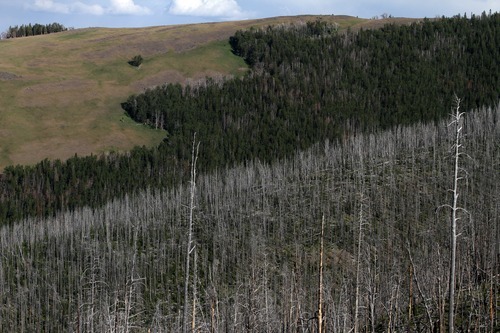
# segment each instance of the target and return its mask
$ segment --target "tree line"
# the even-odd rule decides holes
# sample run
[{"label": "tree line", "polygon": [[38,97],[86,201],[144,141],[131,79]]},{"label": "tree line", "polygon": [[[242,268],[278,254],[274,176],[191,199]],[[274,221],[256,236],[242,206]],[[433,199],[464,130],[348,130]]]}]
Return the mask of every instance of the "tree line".
[{"label": "tree line", "polygon": [[47,24],[43,25],[38,23],[34,24],[28,23],[30,24],[23,24],[19,26],[18,25],[14,26],[9,26],[5,34],[5,38],[13,38],[33,36],[41,35],[60,32],[68,30],[65,26],[59,23],[53,22],[55,23]]},{"label": "tree line", "polygon": [[236,32],[229,40],[234,53],[245,58],[252,69],[244,78],[222,80],[208,79],[193,85],[170,84],[147,90],[142,94],[130,96],[121,106],[135,121],[166,130],[167,136],[157,148],[137,148],[129,153],[73,158],[66,161],[44,161],[34,166],[14,166],[6,168],[0,180],[0,220],[4,223],[28,216],[50,216],[58,210],[86,205],[97,207],[112,199],[148,188],[161,188],[183,181],[188,176],[192,135],[194,131],[205,145],[199,156],[200,171],[204,172],[257,159],[267,162],[295,154],[299,150],[307,149],[317,142],[343,140],[357,133],[419,122],[434,122],[446,116],[454,94],[461,96],[463,110],[497,104],[499,99],[500,13],[467,18],[459,16],[398,26],[391,24],[380,29],[339,32],[336,26],[320,21],[297,25],[284,25]]}]

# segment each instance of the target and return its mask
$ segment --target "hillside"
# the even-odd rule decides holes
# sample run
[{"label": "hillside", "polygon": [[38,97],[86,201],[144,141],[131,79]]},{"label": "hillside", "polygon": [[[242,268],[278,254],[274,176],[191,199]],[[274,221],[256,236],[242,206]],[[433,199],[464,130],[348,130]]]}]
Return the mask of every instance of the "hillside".
[{"label": "hillside", "polygon": [[462,98],[462,107],[467,110],[496,105],[500,99],[499,54],[500,14],[486,15],[469,19],[459,17],[401,25],[391,24],[379,29],[340,32],[338,24],[321,20],[240,30],[230,37],[231,57],[238,55],[249,65],[248,73],[240,77],[194,81],[185,85],[169,83],[123,99],[121,105],[130,117],[138,122],[137,127],[164,129],[162,143],[152,148],[135,148],[126,153],[109,153],[99,156],[73,157],[65,161],[46,159],[32,166],[6,167],[0,180],[0,223],[10,223],[27,216],[51,216],[57,211],[85,206],[99,207],[109,200],[149,188],[170,187],[188,179],[191,144],[195,131],[205,144],[200,153],[201,172],[205,172],[257,159],[268,162],[291,155],[327,139],[333,142],[360,133],[420,122],[433,122],[447,116],[454,94]]},{"label": "hillside", "polygon": [[[446,314],[451,313],[456,332],[498,332],[500,328],[500,104],[500,13],[479,16],[446,18],[365,29],[359,27],[380,22],[333,16],[290,24],[265,25],[224,33],[216,29],[235,23],[115,30],[89,29],[58,35],[58,42],[78,50],[81,72],[93,72],[89,82],[115,94],[116,120],[125,129],[159,137],[160,143],[121,152],[44,161],[31,165],[7,166],[0,178],[0,332],[314,332],[321,323],[327,332],[445,332],[451,324]],[[14,73],[13,67],[2,72],[3,82],[18,84],[28,75],[50,76],[49,70],[30,59],[32,71]],[[105,99],[87,97],[87,86],[73,91],[76,104],[78,93],[95,109],[80,115],[82,124],[94,116]],[[169,29],[172,38],[149,45],[125,32],[155,31],[159,35]],[[61,101],[59,93],[44,96],[42,88],[35,94],[48,104],[53,100],[71,109],[73,100]],[[167,63],[176,80],[147,90],[159,80]],[[119,38],[129,38],[134,52],[120,58]],[[146,60],[139,69],[123,64],[139,52]],[[196,32],[206,34],[198,42],[178,37]],[[108,128],[85,123],[96,131],[111,132]],[[13,102],[24,90],[9,90]],[[158,50],[175,44],[179,52]],[[213,79],[201,79],[201,72],[214,74]],[[42,110],[34,106],[24,106],[18,110]],[[124,97],[117,96],[122,89],[133,93]],[[43,125],[43,118],[31,120],[34,125]],[[78,65],[66,63],[67,73]],[[452,220],[458,223],[458,229],[449,228]],[[273,22],[298,18],[275,18]],[[219,71],[207,64],[220,64]],[[93,39],[88,47],[79,45]]]},{"label": "hillside", "polygon": [[[2,86],[0,93],[0,168],[17,164],[33,164],[45,158],[54,159],[65,159],[75,154],[82,155],[95,154],[107,151],[124,151],[137,145],[156,146],[163,138],[165,133],[137,125],[124,115],[120,105],[130,94],[143,92],[145,88],[166,83],[193,81],[209,76],[240,75],[246,71],[247,66],[242,59],[232,54],[227,40],[236,30],[256,26],[312,20],[317,16],[298,16],[220,23],[167,26],[131,29],[88,28],[41,36],[0,41],[0,82]],[[346,16],[322,16],[322,20],[336,22],[342,29],[374,26],[391,21],[404,23],[412,20],[407,19],[365,20]],[[126,62],[139,53],[146,59],[139,70],[130,66]]]},{"label": "hillside", "polygon": [[[352,136],[342,144],[324,142],[291,158],[270,164],[257,162],[198,176],[193,207],[194,224],[188,299],[189,315],[198,332],[315,332],[318,301],[319,244],[322,216],[325,220],[324,245],[324,324],[327,332],[349,332],[358,323],[360,332],[444,332],[447,298],[449,210],[442,206],[451,203],[450,189],[453,178],[453,159],[450,153],[455,133],[447,119],[434,125],[401,126],[378,134]],[[27,219],[13,226],[0,227],[0,330],[7,332],[33,331],[42,332],[181,332],[184,302],[185,266],[190,200],[190,186],[185,185],[162,191],[149,190],[111,202],[98,209],[83,208],[58,214],[51,219]],[[458,238],[456,332],[497,332],[500,328],[500,223],[499,219],[500,181],[500,108],[467,113],[463,132],[464,156],[459,161],[467,176],[460,183],[460,206],[467,210],[461,214]]]}]

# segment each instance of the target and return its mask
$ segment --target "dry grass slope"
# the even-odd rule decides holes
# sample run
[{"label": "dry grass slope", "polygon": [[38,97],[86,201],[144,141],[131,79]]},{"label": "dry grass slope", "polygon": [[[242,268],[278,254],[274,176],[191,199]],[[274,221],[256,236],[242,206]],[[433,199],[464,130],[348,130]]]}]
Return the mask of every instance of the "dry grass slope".
[{"label": "dry grass slope", "polygon": [[[236,30],[257,26],[313,20],[318,16],[296,16],[232,22],[168,26],[128,29],[86,28],[49,35],[0,41],[0,165],[0,170],[10,164],[32,164],[44,159],[67,158],[75,154],[84,155],[113,150],[123,151],[138,145],[152,146],[160,142],[165,133],[138,125],[125,116],[120,105],[130,94],[143,92],[146,88],[170,82],[185,82],[215,75],[225,76],[240,75],[246,71],[246,63],[231,53],[227,40]],[[337,22],[342,29],[377,26],[387,20],[374,21],[346,16],[322,16],[321,19]],[[126,61],[140,53],[145,60],[140,68],[131,67]]]}]

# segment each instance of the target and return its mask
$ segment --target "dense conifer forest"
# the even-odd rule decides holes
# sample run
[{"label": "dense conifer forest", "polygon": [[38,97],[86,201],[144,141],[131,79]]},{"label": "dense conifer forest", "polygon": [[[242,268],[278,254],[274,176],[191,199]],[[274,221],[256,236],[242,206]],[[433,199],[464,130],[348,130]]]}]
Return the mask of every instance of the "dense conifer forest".
[{"label": "dense conifer forest", "polygon": [[[209,79],[190,85],[168,84],[125,98],[121,106],[137,122],[166,130],[167,136],[158,148],[138,147],[125,154],[117,153],[40,162],[36,166],[7,166],[0,179],[0,331],[75,332],[313,332],[321,324],[325,332],[444,332],[448,325],[449,290],[454,291],[454,316],[456,331],[495,332],[500,331],[500,178],[500,13],[465,18],[460,16],[377,29],[341,32],[333,25],[320,20],[297,25],[283,25],[237,32],[228,40],[235,55],[245,58],[250,70],[243,78]],[[458,218],[455,287],[450,289],[450,216]],[[462,127],[455,127],[449,113],[458,107],[465,112]],[[458,183],[457,202],[449,193]]]},{"label": "dense conifer forest", "polygon": [[0,180],[0,221],[7,222],[30,216],[50,216],[59,210],[84,206],[98,207],[109,200],[147,188],[162,188],[182,181],[189,172],[190,142],[195,131],[203,144],[199,159],[202,172],[255,159],[268,162],[294,153],[326,139],[338,140],[358,132],[390,127],[399,124],[436,121],[447,115],[454,94],[461,96],[463,110],[494,105],[499,101],[500,71],[500,14],[484,14],[480,17],[458,17],[436,20],[426,20],[406,26],[387,25],[381,29],[339,33],[336,26],[320,21],[299,25],[286,25],[237,32],[230,40],[234,53],[245,58],[252,70],[242,79],[215,80],[208,79],[193,85],[170,84],[148,90],[143,94],[129,97],[123,104],[125,111],[136,121],[165,129],[168,133],[163,144],[156,148],[137,148],[127,154],[110,154],[102,156],[75,157],[63,162],[45,160],[34,166],[14,166],[6,168]]}]

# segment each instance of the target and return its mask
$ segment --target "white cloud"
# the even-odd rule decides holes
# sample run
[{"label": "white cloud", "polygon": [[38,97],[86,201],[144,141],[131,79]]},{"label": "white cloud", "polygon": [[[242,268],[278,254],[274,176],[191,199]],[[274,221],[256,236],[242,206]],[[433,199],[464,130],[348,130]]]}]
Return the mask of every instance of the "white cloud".
[{"label": "white cloud", "polygon": [[169,13],[175,15],[207,16],[214,17],[229,17],[231,18],[240,17],[244,14],[235,0],[173,0],[169,9]]},{"label": "white cloud", "polygon": [[63,13],[66,14],[71,12],[70,7],[69,5],[61,3],[57,3],[51,0],[35,0],[34,6],[34,9],[43,11],[59,13]]},{"label": "white cloud", "polygon": [[29,8],[39,11],[43,11],[55,13],[69,14],[76,13],[80,14],[101,15],[108,13],[111,14],[121,14],[140,15],[151,14],[151,10],[146,7],[136,5],[133,0],[110,0],[108,6],[105,6],[97,4],[89,4],[78,1],[59,0],[59,2],[52,0],[35,0],[33,4]]},{"label": "white cloud", "polygon": [[[0,0],[0,15],[3,22],[10,22],[25,21],[28,17],[36,22],[37,15],[47,17],[39,12],[45,12],[52,13],[54,18],[63,14],[62,23],[66,18],[72,22],[93,22],[90,24],[129,26],[186,22],[197,22],[196,17],[209,18],[213,20],[236,20],[248,18],[267,17],[285,15],[316,14],[344,14],[368,18],[385,13],[395,16],[418,17],[452,16],[453,15],[473,12],[479,15],[484,9],[487,13],[491,8],[494,12],[500,10],[500,0],[443,0],[436,2],[436,0],[361,0],[352,1],[332,0],[250,0],[246,1],[230,0]],[[142,18],[135,17],[132,21],[130,16],[146,16]],[[91,23],[81,23],[85,25]]]},{"label": "white cloud", "polygon": [[105,13],[105,9],[101,6],[96,4],[92,5],[88,5],[80,2],[77,2],[71,5],[71,7],[72,11],[75,12],[85,14],[97,15],[101,15]]},{"label": "white cloud", "polygon": [[151,10],[146,7],[140,6],[135,4],[133,0],[111,0],[111,6],[110,10],[112,13],[121,14],[133,14],[138,15],[151,14]]}]

